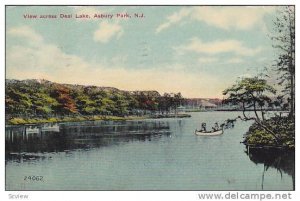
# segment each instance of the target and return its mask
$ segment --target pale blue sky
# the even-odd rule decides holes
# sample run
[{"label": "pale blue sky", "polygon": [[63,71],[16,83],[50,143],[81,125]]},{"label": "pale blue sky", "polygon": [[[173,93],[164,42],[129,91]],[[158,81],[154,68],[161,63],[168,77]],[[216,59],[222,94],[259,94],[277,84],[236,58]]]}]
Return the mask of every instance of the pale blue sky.
[{"label": "pale blue sky", "polygon": [[[237,77],[255,75],[263,68],[269,66],[274,59],[274,54],[271,41],[268,35],[271,29],[276,7],[238,7],[176,6],[126,6],[73,7],[61,6],[19,6],[6,8],[6,78],[23,79],[46,79],[62,83],[83,84],[91,84],[101,86],[110,86],[126,90],[157,90],[161,93],[166,92],[180,92],[186,97],[222,97],[222,90],[234,83]],[[59,19],[24,19],[25,14],[37,15],[46,14],[57,15]],[[101,14],[114,14],[113,19],[93,19],[94,13]],[[131,19],[121,19],[116,17],[116,13],[130,13]],[[74,19],[76,14],[89,14],[91,19]],[[59,14],[73,14],[72,19],[60,19]],[[144,14],[144,18],[135,18],[134,13]]]}]

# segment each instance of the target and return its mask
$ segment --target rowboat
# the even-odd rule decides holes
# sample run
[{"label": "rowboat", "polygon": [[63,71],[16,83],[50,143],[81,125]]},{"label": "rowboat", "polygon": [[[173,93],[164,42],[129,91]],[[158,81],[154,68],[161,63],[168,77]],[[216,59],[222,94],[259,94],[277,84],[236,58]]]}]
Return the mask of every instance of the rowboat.
[{"label": "rowboat", "polygon": [[26,133],[29,134],[39,133],[39,129],[37,128],[33,128],[29,127],[31,128],[26,128]]},{"label": "rowboat", "polygon": [[215,136],[222,135],[223,133],[223,129],[219,130],[213,131],[201,131],[195,130],[195,135],[204,136]]},{"label": "rowboat", "polygon": [[51,126],[44,126],[40,129],[43,131],[48,131],[59,132],[59,126],[58,125],[55,125]]}]

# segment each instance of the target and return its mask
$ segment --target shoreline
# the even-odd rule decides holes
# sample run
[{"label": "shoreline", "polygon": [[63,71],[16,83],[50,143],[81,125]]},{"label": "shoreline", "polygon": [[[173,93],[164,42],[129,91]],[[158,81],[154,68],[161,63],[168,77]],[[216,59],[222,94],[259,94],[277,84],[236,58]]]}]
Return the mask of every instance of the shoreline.
[{"label": "shoreline", "polygon": [[124,117],[114,116],[92,115],[94,116],[75,116],[69,117],[71,116],[60,117],[40,118],[39,117],[33,118],[23,118],[15,117],[5,121],[6,126],[21,125],[34,125],[48,123],[52,123],[73,122],[94,121],[120,121],[141,120],[150,119],[171,118],[189,118],[192,116],[188,114],[169,114],[167,115],[153,115],[133,116],[128,116]]},{"label": "shoreline", "polygon": [[249,150],[264,151],[277,151],[282,152],[289,151],[293,151],[295,150],[295,146],[287,146],[272,144],[268,145],[254,144],[250,144],[246,142],[240,142],[246,146],[247,152],[249,152]]}]

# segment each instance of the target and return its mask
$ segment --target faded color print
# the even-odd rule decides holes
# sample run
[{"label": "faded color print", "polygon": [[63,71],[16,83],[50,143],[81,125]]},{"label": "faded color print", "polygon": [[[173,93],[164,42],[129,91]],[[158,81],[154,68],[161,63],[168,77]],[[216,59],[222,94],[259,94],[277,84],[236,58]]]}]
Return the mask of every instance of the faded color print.
[{"label": "faded color print", "polygon": [[6,29],[5,142],[5,190],[295,190],[295,15],[293,6],[6,6]]}]

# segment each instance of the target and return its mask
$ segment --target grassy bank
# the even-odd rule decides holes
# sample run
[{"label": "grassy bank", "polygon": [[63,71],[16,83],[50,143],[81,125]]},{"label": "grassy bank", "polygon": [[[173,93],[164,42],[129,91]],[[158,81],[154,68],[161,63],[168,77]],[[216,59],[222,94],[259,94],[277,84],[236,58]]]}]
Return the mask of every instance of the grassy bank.
[{"label": "grassy bank", "polygon": [[49,123],[70,122],[92,121],[116,121],[137,120],[147,119],[160,118],[183,118],[190,117],[190,115],[186,114],[176,114],[178,115],[172,114],[168,114],[170,115],[157,115],[131,116],[120,117],[118,116],[104,116],[100,115],[86,116],[69,116],[61,117],[41,118],[19,118],[17,117],[9,119],[6,123],[10,125],[15,125],[32,124]]}]

